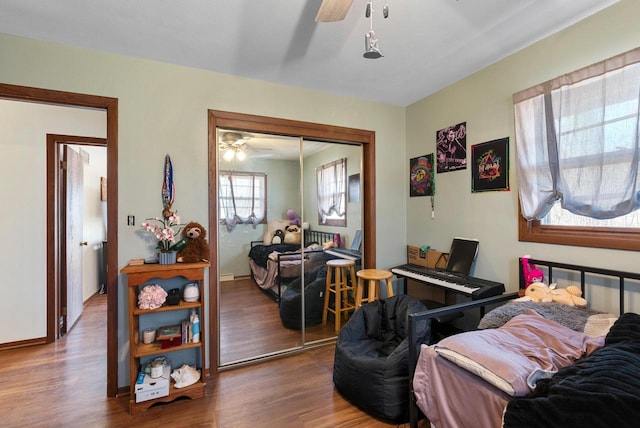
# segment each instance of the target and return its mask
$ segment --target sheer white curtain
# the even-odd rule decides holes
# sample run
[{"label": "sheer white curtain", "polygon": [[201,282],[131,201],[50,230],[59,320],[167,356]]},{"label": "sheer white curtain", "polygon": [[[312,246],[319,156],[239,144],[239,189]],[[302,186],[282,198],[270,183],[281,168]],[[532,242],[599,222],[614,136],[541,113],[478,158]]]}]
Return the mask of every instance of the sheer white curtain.
[{"label": "sheer white curtain", "polygon": [[345,219],[346,209],[346,158],[342,158],[334,162],[318,167],[316,171],[317,177],[318,206],[319,222],[322,224],[327,224],[330,218]]},{"label": "sheer white curtain", "polygon": [[527,220],[541,220],[558,200],[563,208],[575,214],[600,219],[615,218],[640,208],[638,165],[640,158],[639,142],[640,104],[640,47],[618,56],[552,80],[514,95],[514,104],[518,175],[522,213]]},{"label": "sheer white curtain", "polygon": [[229,231],[233,230],[237,224],[253,224],[254,227],[264,219],[265,212],[266,186],[266,175],[257,173],[225,172],[221,172],[219,179],[220,186],[219,191],[220,219],[221,224],[225,224]]}]

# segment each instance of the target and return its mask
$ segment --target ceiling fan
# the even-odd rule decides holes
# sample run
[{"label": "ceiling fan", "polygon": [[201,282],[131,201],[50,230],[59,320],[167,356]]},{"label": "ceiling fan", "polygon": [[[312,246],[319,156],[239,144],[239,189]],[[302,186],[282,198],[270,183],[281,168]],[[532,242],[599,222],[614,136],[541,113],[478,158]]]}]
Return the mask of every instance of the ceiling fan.
[{"label": "ceiling fan", "polygon": [[223,154],[223,158],[228,161],[236,158],[241,161],[246,158],[246,153],[243,147],[246,142],[251,136],[246,136],[239,132],[230,132],[222,132],[219,138],[219,149]]},{"label": "ceiling fan", "polygon": [[[316,16],[316,22],[334,22],[344,20],[353,3],[353,0],[323,0]],[[370,59],[376,59],[383,56],[379,49],[378,42],[373,29],[373,0],[369,0],[366,5],[365,16],[370,22],[370,29],[365,35],[365,48],[364,57]],[[382,9],[382,14],[385,19],[389,17],[389,7],[386,1]]]},{"label": "ceiling fan", "polygon": [[[316,22],[334,22],[344,20],[353,3],[353,0],[323,0],[316,16]],[[365,15],[369,19],[372,11],[372,3],[370,0],[367,4]],[[383,14],[384,18],[387,18],[389,13],[389,6],[385,3],[383,10]]]},{"label": "ceiling fan", "polygon": [[277,144],[283,137],[275,135],[261,134],[254,134],[233,130],[219,130],[219,135],[218,139],[219,149],[224,159],[228,161],[235,159],[242,161],[249,156],[253,158],[273,157],[273,149],[272,144]]},{"label": "ceiling fan", "polygon": [[321,5],[316,16],[316,22],[332,22],[344,20],[353,3],[353,0],[323,0]]},{"label": "ceiling fan", "polygon": [[220,149],[232,148],[236,148],[244,145],[249,136],[246,136],[239,132],[226,131],[228,132],[222,132],[219,139],[219,143]]}]

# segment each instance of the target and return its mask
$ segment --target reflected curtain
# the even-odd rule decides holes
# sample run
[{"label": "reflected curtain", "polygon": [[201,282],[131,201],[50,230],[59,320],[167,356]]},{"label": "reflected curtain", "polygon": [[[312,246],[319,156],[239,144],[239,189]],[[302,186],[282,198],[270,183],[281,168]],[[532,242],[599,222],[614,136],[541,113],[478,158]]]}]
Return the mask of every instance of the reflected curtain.
[{"label": "reflected curtain", "polygon": [[254,227],[264,220],[265,211],[266,189],[266,175],[262,173],[223,172],[222,171],[219,180],[220,186],[219,193],[220,219],[220,223],[225,225],[229,231],[233,230],[237,224],[252,224]]},{"label": "reflected curtain", "polygon": [[317,178],[318,208],[319,220],[321,224],[326,224],[330,216],[344,218],[346,211],[346,157],[322,166],[316,169]]}]

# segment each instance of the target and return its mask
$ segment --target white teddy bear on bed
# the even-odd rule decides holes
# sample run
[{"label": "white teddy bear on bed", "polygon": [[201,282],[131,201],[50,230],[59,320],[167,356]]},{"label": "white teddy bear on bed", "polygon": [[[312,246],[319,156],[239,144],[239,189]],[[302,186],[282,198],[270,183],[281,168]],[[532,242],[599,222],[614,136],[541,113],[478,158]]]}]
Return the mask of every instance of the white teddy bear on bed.
[{"label": "white teddy bear on bed", "polygon": [[534,282],[527,287],[525,291],[525,297],[534,302],[557,302],[571,306],[586,307],[587,301],[581,297],[582,293],[580,289],[576,286],[572,285],[564,289],[557,289],[555,283],[553,283],[548,286],[541,282]]}]

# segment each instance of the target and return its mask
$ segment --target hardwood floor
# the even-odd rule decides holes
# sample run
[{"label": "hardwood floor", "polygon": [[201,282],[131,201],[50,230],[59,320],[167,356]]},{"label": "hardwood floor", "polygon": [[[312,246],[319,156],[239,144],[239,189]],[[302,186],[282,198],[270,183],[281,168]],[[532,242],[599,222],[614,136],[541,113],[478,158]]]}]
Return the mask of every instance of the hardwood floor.
[{"label": "hardwood floor", "polygon": [[[243,278],[230,281],[221,282],[220,297],[220,347],[221,351],[220,360],[222,364],[253,358],[257,356],[302,346],[302,336],[300,330],[294,330],[283,327],[279,314],[278,303],[272,298],[260,290],[253,280],[249,278]],[[326,325],[319,324],[305,329],[305,341],[310,342],[335,337],[333,320],[330,316]]]},{"label": "hardwood floor", "polygon": [[7,427],[231,427],[388,427],[397,426],[376,420],[350,404],[337,393],[332,382],[333,346],[326,346],[288,357],[223,372],[208,379],[205,398],[194,400],[180,400],[151,407],[148,411],[133,415],[128,414],[128,397],[106,398],[106,321],[106,295],[97,295],[91,298],[80,319],[69,335],[52,344],[0,351],[0,426]]}]

